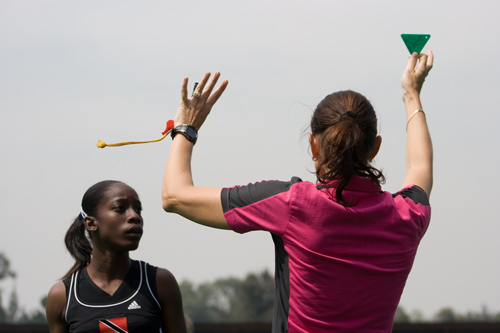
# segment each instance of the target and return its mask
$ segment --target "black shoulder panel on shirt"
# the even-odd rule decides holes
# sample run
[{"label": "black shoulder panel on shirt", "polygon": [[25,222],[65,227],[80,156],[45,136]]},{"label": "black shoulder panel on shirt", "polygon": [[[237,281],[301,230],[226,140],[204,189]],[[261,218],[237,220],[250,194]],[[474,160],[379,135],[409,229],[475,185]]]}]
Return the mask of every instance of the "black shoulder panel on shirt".
[{"label": "black shoulder panel on shirt", "polygon": [[234,208],[240,208],[289,190],[292,185],[298,182],[303,182],[299,177],[292,177],[291,180],[286,182],[282,181],[265,181],[251,184],[244,186],[229,188],[223,188],[221,192],[221,201],[224,213]]},{"label": "black shoulder panel on shirt", "polygon": [[425,206],[430,206],[429,199],[427,195],[423,189],[416,185],[413,185],[413,186],[406,189],[395,194],[393,194],[393,198],[394,197],[398,195],[402,195],[404,199],[405,198],[409,198],[416,203],[419,203]]}]

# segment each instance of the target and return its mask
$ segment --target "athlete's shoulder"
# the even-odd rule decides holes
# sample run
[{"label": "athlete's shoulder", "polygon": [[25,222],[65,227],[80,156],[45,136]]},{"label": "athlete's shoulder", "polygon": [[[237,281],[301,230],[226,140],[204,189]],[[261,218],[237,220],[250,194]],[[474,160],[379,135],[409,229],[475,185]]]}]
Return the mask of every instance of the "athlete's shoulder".
[{"label": "athlete's shoulder", "polygon": [[48,294],[48,298],[55,299],[63,298],[65,302],[66,296],[66,287],[63,281],[59,281],[51,287]]},{"label": "athlete's shoulder", "polygon": [[399,196],[411,199],[414,203],[423,205],[424,206],[430,206],[429,198],[425,191],[420,187],[416,185],[410,185],[397,192],[392,195],[394,199],[395,198]]},{"label": "athlete's shoulder", "polygon": [[156,273],[156,283],[157,293],[160,303],[162,307],[169,303],[173,299],[177,300],[181,298],[180,289],[177,281],[174,275],[168,270],[164,268],[158,267]]},{"label": "athlete's shoulder", "polygon": [[65,322],[64,318],[66,305],[66,287],[62,281],[60,281],[52,286],[48,294],[46,302],[46,313],[48,324],[52,331],[56,331],[56,328],[65,327]]},{"label": "athlete's shoulder", "polygon": [[223,188],[221,192],[221,199],[224,212],[234,208],[240,208],[266,199],[278,195],[288,192],[294,187],[294,185],[302,183],[302,180],[298,177],[292,177],[289,181],[269,180],[252,183],[246,185],[227,188]]},{"label": "athlete's shoulder", "polygon": [[177,284],[177,282],[174,275],[168,269],[159,267],[156,267],[156,275],[157,283],[160,282],[169,284],[173,283]]}]

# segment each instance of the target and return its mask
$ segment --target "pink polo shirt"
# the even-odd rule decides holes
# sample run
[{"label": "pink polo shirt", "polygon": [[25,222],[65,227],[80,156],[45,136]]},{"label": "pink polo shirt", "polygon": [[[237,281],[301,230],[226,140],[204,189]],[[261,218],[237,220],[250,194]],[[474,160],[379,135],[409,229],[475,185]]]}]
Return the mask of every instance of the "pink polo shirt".
[{"label": "pink polo shirt", "polygon": [[419,243],[427,228],[430,220],[430,208],[427,196],[419,186],[410,186],[395,194],[381,191],[380,187],[367,178],[355,176],[343,192],[343,197],[350,202],[358,202],[354,207],[345,207],[332,200],[332,188],[294,178],[287,182],[269,181],[223,189],[221,193],[221,200],[227,222],[231,229],[239,233],[263,229],[272,233],[276,251],[276,293],[273,332],[317,332],[391,332],[394,315],[415,257]]}]

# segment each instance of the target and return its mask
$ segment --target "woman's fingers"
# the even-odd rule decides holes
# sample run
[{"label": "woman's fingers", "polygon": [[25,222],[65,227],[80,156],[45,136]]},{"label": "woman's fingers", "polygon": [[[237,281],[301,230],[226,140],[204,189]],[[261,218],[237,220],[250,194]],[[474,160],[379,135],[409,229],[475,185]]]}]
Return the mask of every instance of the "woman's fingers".
[{"label": "woman's fingers", "polygon": [[186,102],[188,97],[187,93],[188,79],[186,76],[183,80],[181,88],[181,95],[182,101]]},{"label": "woman's fingers", "polygon": [[431,70],[433,66],[433,62],[434,56],[432,51],[430,50],[428,53],[427,62],[427,66],[429,72]]},{"label": "woman's fingers", "polygon": [[228,80],[224,80],[216,90],[212,93],[207,101],[207,106],[211,109],[213,106],[215,104],[226,88],[228,84]]},{"label": "woman's fingers", "polygon": [[201,80],[198,84],[193,94],[195,96],[201,97],[202,93],[203,95],[204,88],[211,74],[210,72],[206,72],[202,79]]},{"label": "woman's fingers", "polygon": [[211,78],[203,92],[205,94],[209,97],[218,80],[220,76],[220,72],[216,72],[212,78]]},{"label": "woman's fingers", "polygon": [[416,69],[418,73],[418,74],[426,76],[433,66],[433,61],[434,57],[432,51],[430,51],[426,54],[420,54],[419,59],[419,63]]},{"label": "woman's fingers", "polygon": [[422,53],[422,54],[419,55],[419,62],[415,70],[415,72],[419,75],[426,75],[427,69],[427,59],[428,59],[427,55]]},{"label": "woman's fingers", "polygon": [[212,76],[210,72],[207,72],[195,87],[193,92],[193,96],[188,97],[188,78],[184,78],[182,83],[181,92],[182,99],[177,112],[175,122],[176,124],[189,124],[199,129],[205,120],[211,109],[227,87],[229,81],[225,80],[214,91],[214,89],[221,74],[217,72]]},{"label": "woman's fingers", "polygon": [[417,53],[413,53],[409,58],[408,63],[406,69],[406,71],[411,73],[415,68],[417,64],[418,58],[419,60]]}]

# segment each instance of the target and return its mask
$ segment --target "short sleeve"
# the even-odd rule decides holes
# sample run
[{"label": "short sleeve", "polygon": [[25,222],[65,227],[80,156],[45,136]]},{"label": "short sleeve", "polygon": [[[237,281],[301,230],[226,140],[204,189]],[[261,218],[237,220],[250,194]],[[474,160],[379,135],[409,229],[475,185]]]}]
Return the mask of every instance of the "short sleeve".
[{"label": "short sleeve", "polygon": [[416,185],[415,185],[404,188],[395,195],[399,194],[403,196],[403,198],[409,198],[414,202],[418,204],[419,203],[425,206],[430,206],[429,199],[425,191],[420,187]]},{"label": "short sleeve", "polygon": [[224,188],[221,192],[221,202],[226,220],[230,228],[235,231],[241,233],[256,230],[263,230],[272,232],[279,235],[283,232],[289,220],[291,204],[293,200],[293,185],[297,183],[302,182],[300,178],[295,177],[286,182],[280,181],[266,181],[249,184],[245,186],[237,186],[230,188]]},{"label": "short sleeve", "polygon": [[404,219],[408,219],[417,224],[420,231],[420,237],[423,237],[430,223],[431,209],[428,196],[423,189],[416,185],[411,185],[392,195],[399,213]]}]

